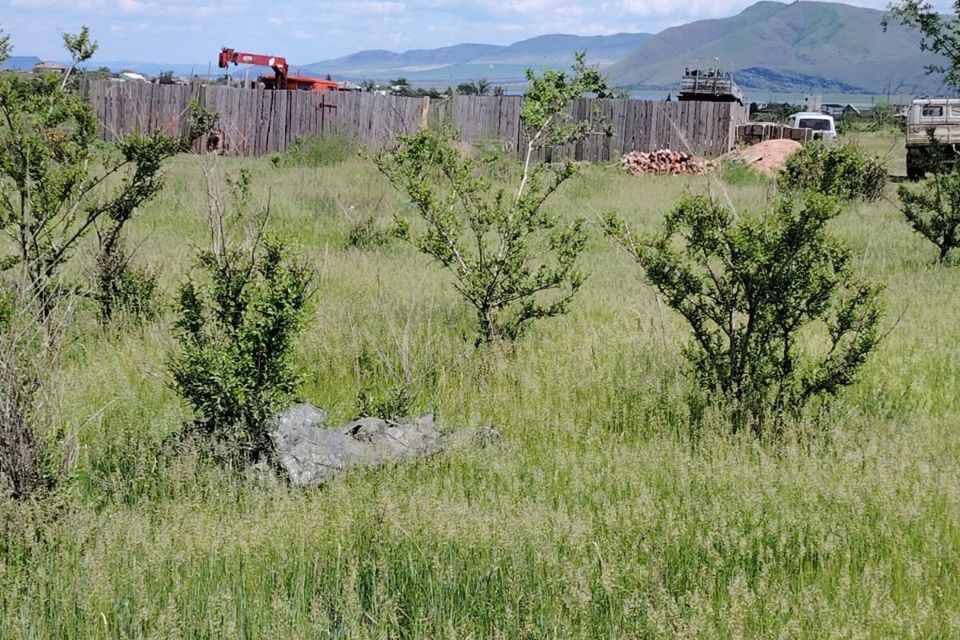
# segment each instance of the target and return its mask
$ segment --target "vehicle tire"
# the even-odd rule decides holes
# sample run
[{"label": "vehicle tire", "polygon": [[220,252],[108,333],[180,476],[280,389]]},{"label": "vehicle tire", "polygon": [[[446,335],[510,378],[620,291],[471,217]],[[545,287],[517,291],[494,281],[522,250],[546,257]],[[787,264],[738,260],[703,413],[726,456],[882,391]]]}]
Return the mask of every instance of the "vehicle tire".
[{"label": "vehicle tire", "polygon": [[908,180],[915,181],[922,179],[925,175],[925,168],[922,156],[924,155],[919,150],[909,149],[907,151],[906,163],[907,175]]},{"label": "vehicle tire", "polygon": [[924,169],[922,167],[918,167],[908,162],[907,167],[907,179],[911,181],[916,181],[920,180],[924,177],[925,173]]}]

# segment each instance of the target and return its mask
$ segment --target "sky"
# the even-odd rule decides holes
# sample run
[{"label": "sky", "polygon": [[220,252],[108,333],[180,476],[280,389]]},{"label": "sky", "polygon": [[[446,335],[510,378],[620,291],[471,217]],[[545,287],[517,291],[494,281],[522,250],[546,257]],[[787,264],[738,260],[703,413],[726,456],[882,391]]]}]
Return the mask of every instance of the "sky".
[{"label": "sky", "polygon": [[[733,15],[752,4],[754,0],[516,0],[500,2],[461,0],[360,0],[355,2],[289,0],[0,0],[0,27],[11,36],[15,55],[34,55],[44,59],[63,59],[60,34],[77,31],[86,24],[101,47],[93,61],[132,61],[204,64],[213,60],[222,45],[244,51],[284,56],[293,64],[303,64],[335,58],[366,49],[402,50],[437,47],[466,42],[504,44],[548,33],[596,35],[624,32],[657,32],[667,27],[692,21]],[[883,9],[889,0],[854,0],[848,4]]]}]

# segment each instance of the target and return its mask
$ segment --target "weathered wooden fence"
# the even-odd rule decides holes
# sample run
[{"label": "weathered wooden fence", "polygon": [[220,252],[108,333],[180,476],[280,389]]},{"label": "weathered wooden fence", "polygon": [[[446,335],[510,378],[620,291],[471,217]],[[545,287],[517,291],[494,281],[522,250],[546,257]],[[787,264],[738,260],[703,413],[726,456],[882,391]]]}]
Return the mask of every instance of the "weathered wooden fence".
[{"label": "weathered wooden fence", "polygon": [[[459,97],[443,100],[389,96],[371,93],[343,92],[335,93],[276,91],[196,85],[187,86],[128,83],[92,82],[83,87],[100,117],[102,139],[115,140],[130,132],[161,129],[178,136],[187,126],[190,100],[220,114],[216,143],[221,151],[230,155],[255,156],[284,151],[300,137],[336,133],[347,136],[374,150],[390,146],[399,134],[412,133],[431,123],[449,122],[467,144],[496,146],[508,152],[524,153],[527,143],[520,124],[521,97]],[[578,99],[571,106],[571,115],[580,122],[600,115],[596,131],[576,144],[542,150],[539,155],[546,160],[568,159],[599,162],[618,159],[626,151],[648,151],[665,148],[716,156],[731,150],[738,125],[747,122],[747,109],[734,103]]]}]

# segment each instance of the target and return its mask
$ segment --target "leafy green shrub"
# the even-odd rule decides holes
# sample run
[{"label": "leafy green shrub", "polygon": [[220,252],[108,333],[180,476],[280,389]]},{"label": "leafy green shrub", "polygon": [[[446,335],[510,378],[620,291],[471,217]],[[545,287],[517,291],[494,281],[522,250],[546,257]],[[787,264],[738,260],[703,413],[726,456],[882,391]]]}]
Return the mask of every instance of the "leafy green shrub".
[{"label": "leafy green shrub", "polygon": [[[531,320],[562,315],[585,279],[576,267],[577,259],[586,242],[582,220],[557,230],[558,220],[542,211],[542,203],[573,173],[570,164],[545,185],[538,173],[525,178],[524,192],[516,197],[496,188],[482,174],[472,159],[461,156],[447,133],[425,130],[415,135],[402,138],[398,150],[377,157],[378,165],[391,181],[414,201],[426,225],[424,232],[408,231],[417,247],[449,270],[456,280],[456,288],[475,309],[477,317],[477,345],[499,339],[516,340]],[[401,234],[412,227],[404,220],[397,220]]]},{"label": "leafy green shrub", "polygon": [[[664,231],[651,239],[636,239],[616,217],[608,216],[605,227],[640,263],[650,283],[663,295],[668,305],[681,314],[693,331],[693,340],[685,352],[699,386],[707,393],[720,393],[735,431],[749,425],[757,435],[763,435],[772,415],[775,432],[781,433],[784,415],[799,413],[812,398],[830,396],[853,381],[853,377],[880,340],[877,329],[880,317],[879,288],[854,278],[850,250],[826,233],[826,225],[839,211],[832,198],[812,193],[800,205],[790,198],[781,199],[771,212],[757,217],[737,217],[728,209],[705,197],[686,196],[666,218]],[[801,334],[819,328],[824,350],[802,349]]]},{"label": "leafy green shrub", "polygon": [[129,254],[119,236],[112,242],[106,242],[101,235],[101,245],[96,258],[96,272],[94,296],[98,303],[101,322],[109,322],[118,312],[131,317],[147,319],[154,317],[156,312],[155,299],[158,277],[155,271],[133,265]]},{"label": "leafy green shrub", "polygon": [[210,134],[219,122],[220,115],[211,109],[200,105],[197,99],[191,98],[188,105],[188,112],[186,121],[187,125],[182,132],[179,145],[181,151],[188,152],[193,148],[194,143],[205,135]]},{"label": "leafy green shrub", "polygon": [[831,145],[820,143],[811,143],[788,158],[780,183],[782,188],[794,191],[813,190],[825,195],[833,196],[843,201],[858,200],[872,201],[881,197],[886,183],[886,169],[878,158],[867,157],[856,145]]},{"label": "leafy green shrub", "polygon": [[516,339],[532,320],[564,314],[585,278],[577,269],[577,260],[587,241],[582,219],[558,230],[558,219],[542,209],[546,201],[575,172],[570,162],[555,172],[532,160],[536,150],[544,146],[575,142],[588,134],[593,122],[572,122],[567,109],[571,101],[585,93],[604,94],[607,84],[598,71],[587,66],[584,54],[577,54],[572,76],[548,69],[540,77],[527,70],[529,85],[520,118],[528,142],[518,189],[512,195],[493,181],[483,164],[461,154],[449,129],[427,130],[400,138],[397,150],[381,153],[373,159],[392,185],[410,197],[426,227],[423,232],[399,218],[397,222],[420,251],[433,258],[453,275],[457,291],[477,311],[477,344]]},{"label": "leafy green shrub", "polygon": [[945,262],[951,250],[960,246],[960,167],[948,172],[935,172],[918,193],[903,185],[899,186],[898,193],[902,212],[915,231],[938,247],[940,263]]},{"label": "leafy green shrub", "polygon": [[67,87],[72,68],[91,57],[97,46],[84,26],[79,35],[63,34],[63,40],[73,62],[64,77],[49,74],[32,78],[14,74],[0,74],[0,150],[0,182],[7,206],[0,207],[0,232],[14,239],[12,255],[0,255],[0,270],[21,265],[28,276],[29,284],[42,303],[38,310],[48,314],[56,303],[56,295],[63,290],[58,281],[73,253],[93,228],[101,227],[118,236],[141,204],[153,197],[162,188],[161,165],[177,151],[178,142],[159,131],[149,136],[132,133],[107,151],[99,144],[97,118],[87,98]]},{"label": "leafy green shrub", "polygon": [[[291,363],[294,342],[302,328],[304,308],[309,299],[310,271],[288,254],[283,244],[264,236],[267,211],[253,221],[239,213],[230,219],[249,222],[232,234],[226,229],[226,212],[211,203],[212,249],[201,252],[198,264],[204,277],[202,282],[187,281],[180,289],[176,327],[179,350],[168,360],[175,390],[190,403],[200,419],[194,427],[221,446],[227,458],[257,460],[272,452],[268,432],[271,419],[290,398],[299,379]],[[248,180],[242,178],[233,184],[242,192],[248,193]]]},{"label": "leafy green shrub", "polygon": [[389,243],[396,235],[395,229],[389,228],[385,228],[378,225],[376,217],[372,216],[368,216],[360,221],[350,229],[347,239],[347,246],[350,247],[364,250],[375,249],[382,247]]},{"label": "leafy green shrub", "polygon": [[277,156],[277,161],[273,161],[274,165],[316,167],[335,165],[347,160],[356,153],[356,143],[348,136],[336,133],[329,133],[322,136],[311,135],[297,139],[284,154]]}]

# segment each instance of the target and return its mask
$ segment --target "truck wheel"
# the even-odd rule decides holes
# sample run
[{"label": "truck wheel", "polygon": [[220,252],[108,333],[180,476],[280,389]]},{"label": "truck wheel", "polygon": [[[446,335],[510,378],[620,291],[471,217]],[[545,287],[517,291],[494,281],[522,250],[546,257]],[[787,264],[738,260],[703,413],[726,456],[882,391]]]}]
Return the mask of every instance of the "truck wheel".
[{"label": "truck wheel", "polygon": [[907,176],[908,180],[912,181],[916,181],[920,180],[925,176],[925,172],[922,166],[917,166],[909,162],[907,164]]},{"label": "truck wheel", "polygon": [[909,148],[906,155],[906,160],[907,176],[908,180],[914,181],[922,179],[925,174],[924,154],[919,149]]}]

